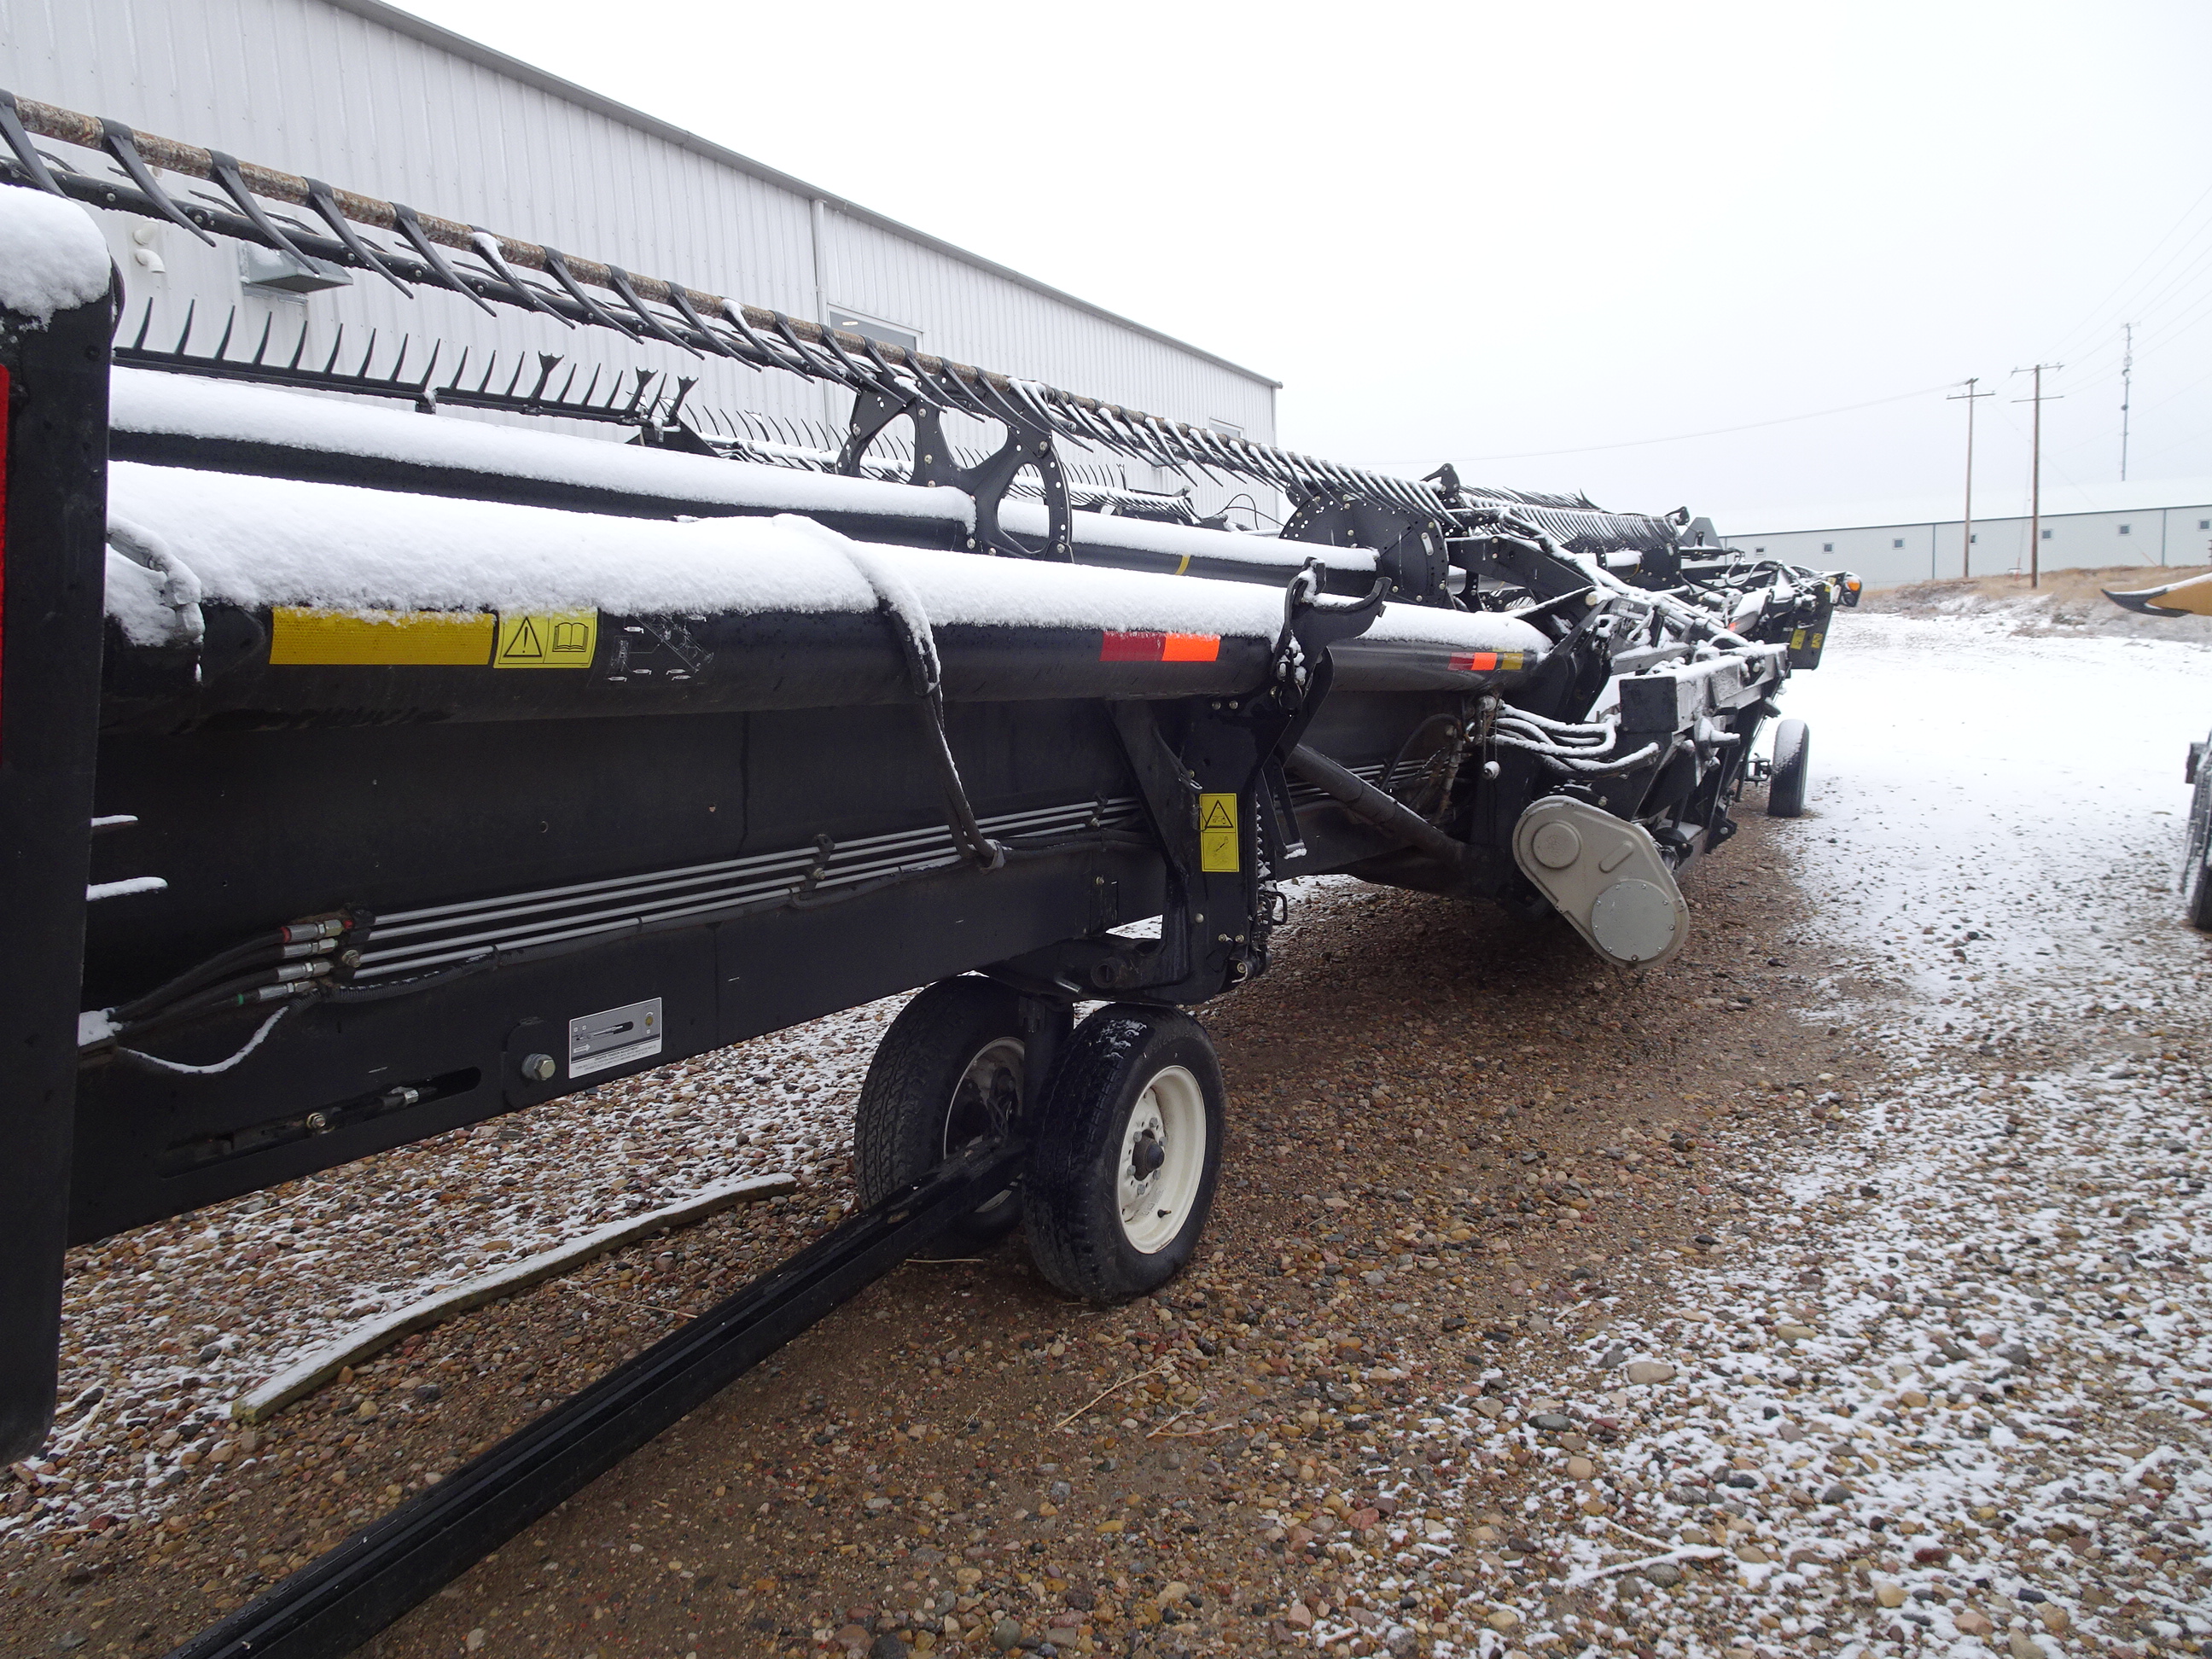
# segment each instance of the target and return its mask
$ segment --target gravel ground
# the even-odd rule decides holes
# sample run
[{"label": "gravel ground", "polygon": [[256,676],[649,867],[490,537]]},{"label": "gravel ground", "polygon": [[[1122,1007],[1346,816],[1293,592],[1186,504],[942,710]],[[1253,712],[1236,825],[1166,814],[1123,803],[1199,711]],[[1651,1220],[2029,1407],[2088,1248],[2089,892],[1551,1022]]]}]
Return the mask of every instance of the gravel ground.
[{"label": "gravel ground", "polygon": [[[909,1263],[522,1536],[380,1638],[380,1652],[645,1655],[943,1651],[1575,1653],[1594,1646],[1672,1656],[2199,1651],[2212,1599],[2203,1146],[2206,943],[2171,920],[2177,745],[2155,720],[2060,752],[2076,775],[2050,789],[2051,708],[2021,720],[2024,697],[2095,709],[2136,690],[2128,676],[2203,685],[2202,654],[2112,641],[2000,641],[1971,626],[1855,617],[1791,702],[1816,723],[1814,816],[1764,821],[1686,881],[1699,932],[1683,957],[1636,981],[1598,971],[1571,939],[1425,896],[1311,884],[1270,976],[1207,1010],[1232,1092],[1230,1171],[1200,1261],[1162,1297],[1105,1314],[1060,1303],[1008,1244],[977,1262]],[[13,1651],[156,1652],[731,1286],[823,1225],[847,1194],[841,1119],[886,1004],[516,1119],[301,1183],[269,1211],[233,1206],[103,1245],[73,1263],[69,1389],[108,1385],[16,1479],[0,1632]],[[794,1200],[722,1216],[442,1327],[247,1436],[184,1432],[320,1334],[492,1261],[464,1245],[494,1237],[519,1252],[732,1172],[742,1155],[811,1171]],[[1900,684],[1941,646],[1992,682],[1960,716],[1965,802],[1927,785],[1926,702]],[[630,1165],[551,1175],[548,1152],[592,1120],[628,1135]],[[304,1288],[288,1305],[241,1278],[258,1249]],[[428,1232],[410,1233],[428,1190],[462,1194]]]}]

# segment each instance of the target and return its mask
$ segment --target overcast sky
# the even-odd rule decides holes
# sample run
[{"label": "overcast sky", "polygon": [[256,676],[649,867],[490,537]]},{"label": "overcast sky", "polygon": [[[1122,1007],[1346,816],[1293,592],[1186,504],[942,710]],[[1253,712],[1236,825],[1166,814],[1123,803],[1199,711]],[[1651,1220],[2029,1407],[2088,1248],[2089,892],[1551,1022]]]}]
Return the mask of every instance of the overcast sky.
[{"label": "overcast sky", "polygon": [[416,13],[1279,380],[1282,441],[1344,461],[1426,466],[1450,457],[1472,477],[1534,488],[1583,488],[1608,506],[1693,508],[1751,529],[1832,504],[1951,499],[1960,486],[1964,418],[1945,385],[1980,375],[1979,509],[2019,511],[2028,477],[2025,364],[2063,360],[2045,417],[2046,483],[2099,488],[2118,477],[2120,324],[2138,324],[2130,479],[2212,479],[2212,8],[2201,0],[1705,4],[955,5],[846,3],[819,12],[666,1],[629,13],[562,0],[409,0]]}]

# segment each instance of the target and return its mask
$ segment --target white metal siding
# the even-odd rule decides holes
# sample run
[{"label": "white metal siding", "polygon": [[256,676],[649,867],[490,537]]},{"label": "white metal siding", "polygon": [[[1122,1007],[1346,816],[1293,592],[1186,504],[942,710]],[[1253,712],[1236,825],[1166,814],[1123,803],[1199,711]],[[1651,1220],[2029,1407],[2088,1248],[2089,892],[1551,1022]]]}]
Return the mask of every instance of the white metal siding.
[{"label": "white metal siding", "polygon": [[[724,161],[548,87],[325,0],[10,0],[0,45],[0,87],[626,267],[802,316],[817,317],[813,196],[802,185]],[[1272,384],[832,204],[822,216],[829,303],[919,328],[927,349],[1193,422],[1224,417],[1262,441],[1274,436]],[[503,311],[495,325],[460,296],[422,291],[409,300],[365,272],[349,288],[295,299],[241,293],[233,246],[207,250],[172,226],[151,233],[167,274],[153,276],[131,264],[130,230],[145,222],[116,215],[106,227],[132,295],[131,325],[150,295],[156,337],[172,337],[195,299],[204,345],[232,303],[240,307],[236,354],[274,317],[273,339],[287,343],[306,320],[313,352],[325,351],[339,324],[356,349],[374,328],[386,343],[411,332],[419,370],[433,338],[480,368],[495,349],[510,366],[520,352],[548,350],[616,371],[647,367],[701,378],[695,402],[783,416],[842,419],[849,400],[801,381]]]},{"label": "white metal siding", "polygon": [[[1874,586],[1960,576],[1963,521],[1953,520],[1729,536],[1723,539],[1729,547],[1820,569],[1851,569]],[[2133,565],[2187,566],[2212,562],[2212,531],[2199,527],[2212,520],[2212,505],[2043,515],[2039,565],[2045,570]],[[1975,520],[1971,569],[1976,577],[2027,568],[2032,523],[2027,516],[2008,516]]]}]

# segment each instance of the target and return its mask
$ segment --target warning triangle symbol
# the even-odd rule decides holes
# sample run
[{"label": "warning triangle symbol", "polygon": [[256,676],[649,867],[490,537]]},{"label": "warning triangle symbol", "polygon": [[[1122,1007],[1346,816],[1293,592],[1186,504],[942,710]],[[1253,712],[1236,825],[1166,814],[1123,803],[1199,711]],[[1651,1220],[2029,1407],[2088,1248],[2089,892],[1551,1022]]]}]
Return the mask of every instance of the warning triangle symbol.
[{"label": "warning triangle symbol", "polygon": [[1224,801],[1218,799],[1208,801],[1201,826],[1206,830],[1231,830],[1235,829],[1235,822]]},{"label": "warning triangle symbol", "polygon": [[543,659],[544,651],[532,618],[526,617],[510,639],[502,656],[512,659]]}]

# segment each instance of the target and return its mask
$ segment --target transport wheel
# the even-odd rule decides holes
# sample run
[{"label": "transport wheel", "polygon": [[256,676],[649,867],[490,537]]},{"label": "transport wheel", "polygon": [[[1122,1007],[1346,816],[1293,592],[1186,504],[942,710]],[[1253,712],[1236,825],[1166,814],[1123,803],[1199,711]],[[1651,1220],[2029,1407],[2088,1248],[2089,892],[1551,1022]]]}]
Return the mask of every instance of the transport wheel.
[{"label": "transport wheel", "polygon": [[2212,932],[2212,739],[2203,749],[2192,754],[2195,788],[2186,842],[2184,886],[2186,919],[2193,927]]},{"label": "transport wheel", "polygon": [[1224,1123],[1224,1091],[1212,1044],[1197,1021],[1176,1010],[1121,1004],[1099,1010],[1077,1029],[1053,1073],[1039,1116],[1042,1126],[1025,1188],[1026,1226],[1034,1258],[1042,1276],[1066,1294],[1104,1304],[1150,1292],[1172,1278],[1188,1261],[1207,1218],[1218,1174]]},{"label": "transport wheel", "polygon": [[[875,1052],[860,1093],[854,1123],[854,1162],[860,1202],[870,1206],[913,1183],[969,1145],[994,1136],[1019,1118],[1025,1049],[1014,992],[981,977],[964,976],[938,981],[915,997],[894,1020]],[[947,1232],[939,1248],[952,1255],[991,1243],[1010,1231],[1020,1218],[1021,1195],[1011,1188],[989,1200]]]},{"label": "transport wheel", "polygon": [[1766,810],[1769,817],[1797,817],[1804,813],[1808,784],[1808,728],[1804,721],[1792,719],[1781,721],[1777,728]]}]

